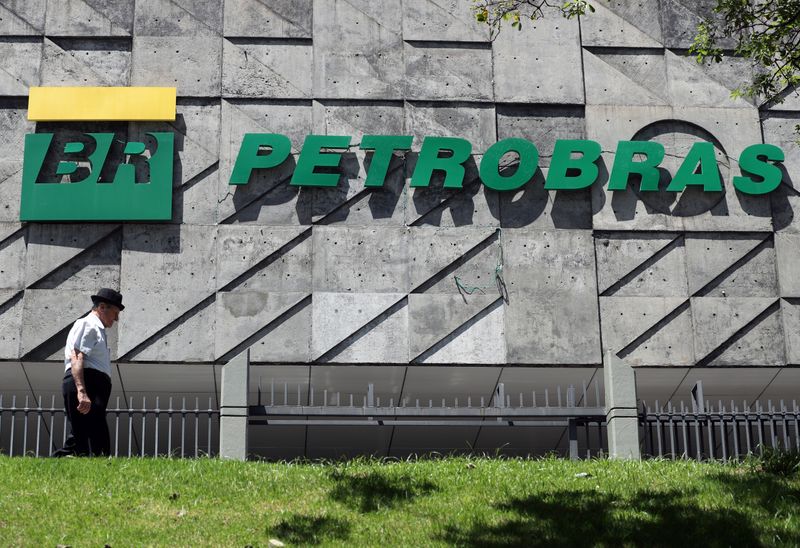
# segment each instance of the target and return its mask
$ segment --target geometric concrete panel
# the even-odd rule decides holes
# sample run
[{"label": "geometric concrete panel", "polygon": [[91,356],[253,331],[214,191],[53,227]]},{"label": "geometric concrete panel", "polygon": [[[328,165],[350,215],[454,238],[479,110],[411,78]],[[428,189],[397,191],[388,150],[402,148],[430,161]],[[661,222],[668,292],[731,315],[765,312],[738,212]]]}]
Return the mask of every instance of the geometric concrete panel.
[{"label": "geometric concrete panel", "polygon": [[[128,359],[143,362],[211,362],[214,358],[214,348],[210,341],[214,341],[215,323],[215,308],[213,303],[201,308],[189,316],[171,324],[166,322],[162,324],[163,328],[156,340],[131,354]],[[139,317],[132,318],[132,322],[149,323],[150,318],[146,309]],[[151,306],[157,306],[155,302],[150,302]],[[120,334],[123,327],[120,323]]]},{"label": "geometric concrete panel", "polygon": [[[777,299],[763,298],[744,298],[692,297],[691,302],[692,314],[695,336],[694,340],[696,363],[700,365],[740,365],[749,363],[751,365],[780,364],[784,362],[782,329],[780,330],[779,308]],[[721,358],[725,353],[729,354],[725,359]]]},{"label": "geometric concrete panel", "polygon": [[698,64],[693,57],[665,50],[666,72],[669,76],[667,83],[672,106],[685,106],[753,109],[752,100],[731,97],[731,91],[750,79],[752,70],[748,59],[727,57],[723,63]]},{"label": "geometric concrete panel", "polygon": [[[727,108],[723,109],[623,106],[586,106],[587,138],[600,142],[603,152],[598,181],[591,186],[594,215],[593,223],[596,230],[743,231],[772,231],[772,214],[769,196],[753,196],[737,192],[732,185],[732,177],[738,174],[735,162],[745,147],[761,141],[758,114],[754,109]],[[655,140],[665,146],[666,157],[662,164],[662,178],[657,192],[641,192],[632,180],[625,191],[609,191],[605,188],[609,173],[612,169],[618,140]],[[687,187],[682,193],[666,192],[666,187],[694,143],[700,141],[711,142],[714,146],[724,193],[704,192],[698,188]]]},{"label": "geometric concrete panel", "polygon": [[383,101],[377,102],[361,101],[354,103],[336,100],[325,100],[320,102],[314,101],[314,133],[326,135],[346,135],[351,136],[351,147],[359,146],[364,134],[381,134],[398,135],[405,134],[405,114],[403,102],[389,102]]},{"label": "geometric concrete panel", "polygon": [[[501,298],[496,296],[490,305],[477,313],[456,329],[449,332],[440,340],[416,355],[419,363],[432,364],[506,364],[506,355],[504,325],[504,306]],[[436,296],[451,300],[459,297],[452,296]],[[410,356],[410,360],[414,360],[416,356]]]},{"label": "geometric concrete panel", "polygon": [[222,0],[137,0],[135,7],[135,33],[139,36],[184,36],[198,38],[220,35],[222,31]]},{"label": "geometric concrete panel", "polygon": [[410,100],[492,101],[493,91],[491,81],[485,77],[485,72],[492,62],[490,49],[476,44],[463,44],[459,46],[440,46],[433,43],[416,43],[405,43],[405,97]]},{"label": "geometric concrete panel", "polygon": [[690,294],[694,295],[701,291],[702,296],[727,297],[762,297],[777,296],[777,286],[775,262],[775,253],[769,235],[755,235],[687,234],[685,240],[685,245],[687,260],[687,270]]},{"label": "geometric concrete panel", "polygon": [[312,89],[312,50],[311,43],[302,45],[266,43],[244,39],[230,38],[223,40],[222,73],[222,94],[226,97],[300,98],[310,97]]},{"label": "geometric concrete panel", "polygon": [[501,228],[524,228],[544,230],[559,229],[591,229],[592,223],[591,194],[589,189],[553,191],[544,189],[548,168],[540,168],[534,175],[520,190],[492,194],[499,197],[500,223]]},{"label": "geometric concrete panel", "polygon": [[[584,96],[579,24],[577,20],[567,20],[554,13],[542,19],[524,23],[521,33],[509,28],[501,32],[494,42],[492,48],[494,91],[495,100],[502,102],[580,104],[584,102]],[[476,60],[471,63],[463,61],[484,72],[489,65]],[[474,75],[474,81],[489,81],[486,77]]]},{"label": "geometric concrete panel", "polygon": [[[713,8],[718,3],[714,0],[661,0],[659,4],[661,9],[660,17],[662,28],[664,45],[669,48],[688,49],[692,44],[697,33],[697,26],[705,19],[710,18],[719,24],[721,17],[713,12]],[[721,48],[733,49],[735,42],[734,38],[723,36],[718,43]]]},{"label": "geometric concrete panel", "polygon": [[216,256],[217,260],[217,273],[216,286],[218,290],[233,282],[242,289],[264,291],[276,291],[311,292],[312,239],[307,227],[259,227],[251,225],[228,226],[224,225],[218,228]]},{"label": "geometric concrete panel", "polygon": [[618,0],[612,3],[594,5],[595,11],[587,16],[580,19],[582,46],[592,46],[638,48],[659,48],[663,47],[661,40],[661,26],[657,3],[651,2],[643,3],[639,0]]},{"label": "geometric concrete panel", "polygon": [[287,361],[300,362],[309,360],[309,348],[311,328],[311,318],[310,295],[306,293],[265,292],[248,290],[238,290],[233,292],[221,292],[217,294],[216,307],[215,359],[224,362],[242,348],[251,347],[251,360],[255,351],[260,361]]},{"label": "geometric concrete panel", "polygon": [[340,224],[366,226],[403,226],[405,213],[403,200],[406,189],[404,162],[403,157],[393,156],[382,186],[378,188],[364,187],[371,158],[371,153],[360,150],[343,154],[340,166],[341,177],[336,187],[313,189],[311,197],[312,206],[311,217],[315,224],[331,225]]},{"label": "geometric concrete panel", "polygon": [[783,297],[800,297],[800,276],[797,275],[800,270],[800,234],[782,233],[775,233],[775,244],[776,264],[779,286],[779,294]]},{"label": "geometric concrete panel", "polygon": [[46,7],[46,0],[4,0],[0,5],[0,35],[7,36],[40,35],[44,34],[44,27]]},{"label": "geometric concrete panel", "polygon": [[382,229],[347,227],[315,227],[313,231],[313,247],[315,256],[313,266],[313,291],[389,293],[404,292],[408,290],[408,229],[388,227]]},{"label": "geometric concrete panel", "polygon": [[22,164],[25,133],[33,132],[35,125],[27,120],[27,100],[5,100],[0,105],[0,222],[19,222],[19,208],[22,174]]},{"label": "geometric concrete panel", "polygon": [[687,297],[686,260],[683,237],[679,235],[660,233],[617,234],[596,234],[595,249],[597,260],[599,294],[618,297]]},{"label": "geometric concrete panel", "polygon": [[119,286],[119,225],[107,224],[32,224],[29,228],[25,275],[25,284],[28,288],[42,281],[47,288],[57,285],[75,275],[79,281],[63,289],[86,289],[95,290],[102,286],[98,283],[106,283],[115,288]]},{"label": "geometric concrete panel", "polygon": [[507,352],[509,364],[575,365],[598,364],[601,360],[597,294],[584,288],[576,289],[559,288],[527,292],[518,291],[509,295],[509,301],[505,311]]},{"label": "geometric concrete panel", "polygon": [[[33,290],[29,289],[24,292],[20,352],[20,356],[26,356],[31,352],[42,347],[36,354],[43,353],[40,358],[47,359],[60,350],[60,358],[63,358],[63,350],[66,339],[66,332],[63,339],[53,340],[51,345],[44,345],[64,330],[68,330],[75,321],[89,311],[92,305],[89,293],[85,291],[67,290]],[[109,348],[115,350],[115,346],[109,333]]]},{"label": "geometric concrete panel", "polygon": [[0,56],[3,60],[3,69],[0,73],[0,95],[6,95],[27,96],[29,87],[38,86],[40,82],[40,68],[42,53],[42,38],[0,38]]},{"label": "geometric concrete panel", "polygon": [[[794,298],[782,299],[780,305],[786,344],[786,358],[787,364],[794,365],[800,364],[800,299]],[[773,342],[778,345],[778,340]]]},{"label": "geometric concrete panel", "polygon": [[694,365],[694,354],[691,312],[686,299],[681,297],[600,297],[601,322],[603,334],[603,348],[623,357],[626,362],[634,366]]},{"label": "geometric concrete panel", "polygon": [[451,0],[444,2],[440,0],[404,0],[403,5],[403,39],[407,41],[449,41],[488,42],[490,38],[490,29],[488,25],[477,22],[472,11],[469,6],[462,2]]},{"label": "geometric concrete panel", "polygon": [[509,292],[514,294],[529,293],[543,294],[574,291],[583,298],[583,294],[593,295],[596,301],[596,277],[593,239],[589,231],[569,231],[565,230],[541,231],[522,229],[504,230],[502,237],[504,256],[503,276]]},{"label": "geometric concrete panel", "polygon": [[[314,58],[313,84],[314,96],[320,98],[403,99],[402,77],[403,55],[400,3],[394,2],[378,3],[367,0],[332,1],[326,0],[315,0],[313,22]],[[347,32],[342,32],[342,28],[347,28]]]},{"label": "geometric concrete panel", "polygon": [[[203,362],[213,360],[213,340],[214,315],[215,309],[212,294],[191,289],[176,291],[172,289],[151,289],[145,285],[128,289],[123,285],[122,291],[127,309],[120,315],[119,328],[119,355],[122,360],[153,361],[181,361],[166,358],[183,352],[204,356]],[[181,336],[193,341],[192,345],[187,344],[185,349],[181,349]]]},{"label": "geometric concrete panel", "polygon": [[305,136],[313,132],[311,101],[268,101],[222,100],[220,171],[218,198],[220,223],[246,223],[277,225],[286,224],[309,224],[311,220],[311,194],[308,190],[300,191],[288,184],[296,163],[296,156],[290,156],[282,165],[272,169],[258,169],[253,171],[248,184],[231,186],[229,180],[245,133],[282,133],[292,140],[293,152],[300,152]]},{"label": "geometric concrete panel", "polygon": [[178,96],[196,96],[207,97],[220,95],[221,87],[220,69],[222,58],[222,38],[214,36],[204,37],[201,41],[192,36],[136,36],[133,41],[134,53],[131,72],[131,86],[176,86]]},{"label": "geometric concrete panel", "polygon": [[24,286],[24,281],[26,246],[26,231],[17,223],[1,223],[0,228],[0,290],[21,290]]},{"label": "geometric concrete panel", "polygon": [[485,295],[495,300],[499,295],[495,277],[501,258],[500,242],[496,229],[485,227],[440,228],[434,227],[414,227],[409,234],[409,253],[408,258],[410,286],[415,293],[457,295],[461,299],[462,291],[456,283],[455,277],[465,286],[482,288],[473,292],[473,296]]},{"label": "geometric concrete panel", "polygon": [[193,224],[215,224],[217,219],[217,196],[219,169],[219,145],[220,109],[219,100],[193,99],[178,99],[176,119],[172,122],[130,122],[128,129],[129,140],[146,142],[152,138],[145,135],[149,132],[172,132],[175,136],[175,156],[173,186],[173,209],[171,222]]},{"label": "geometric concrete panel", "polygon": [[45,38],[42,62],[42,85],[79,86],[128,86],[131,66],[131,50],[132,42],[130,38],[114,39],[84,39],[62,38],[53,39]]},{"label": "geometric concrete panel", "polygon": [[[392,293],[339,293],[315,292],[312,298],[312,359],[317,360],[343,362],[404,363],[408,361],[408,307],[403,305],[405,299],[404,294]],[[371,339],[370,345],[364,343]]]},{"label": "geometric concrete panel", "polygon": [[82,37],[97,36],[130,36],[133,30],[134,2],[127,0],[47,0],[45,32],[48,36],[78,36]]},{"label": "geometric concrete panel", "polygon": [[601,50],[584,50],[584,69],[586,76],[586,103],[596,105],[670,105],[667,72],[663,52],[652,53],[653,50]]},{"label": "geometric concrete panel", "polygon": [[406,111],[406,134],[413,135],[415,139],[412,146],[415,151],[420,149],[424,137],[435,136],[459,137],[468,140],[472,145],[472,154],[482,154],[497,141],[495,126],[495,112],[491,105],[459,106],[445,106],[440,103],[421,103],[408,101]]},{"label": "geometric concrete panel", "polygon": [[0,289],[0,360],[11,360],[19,358],[23,304],[23,292],[12,290]]},{"label": "geometric concrete panel", "polygon": [[412,188],[409,186],[418,158],[418,153],[406,154],[406,164],[405,223],[410,226],[432,225],[439,227],[499,226],[500,211],[499,207],[500,193],[484,186],[478,176],[479,156],[472,156],[463,164],[465,169],[462,188],[443,188],[444,178],[442,171],[434,171],[429,186]]},{"label": "geometric concrete panel", "polygon": [[[796,233],[800,232],[800,216],[794,213],[800,209],[800,192],[796,189],[800,187],[800,149],[797,145],[797,135],[794,128],[800,123],[800,113],[794,112],[763,112],[761,121],[764,143],[772,144],[781,148],[785,157],[782,167],[784,173],[783,184],[775,191],[770,194],[772,204],[773,224],[774,230]],[[784,105],[778,105],[778,109]]]},{"label": "geometric concrete panel", "polygon": [[224,5],[224,37],[301,38],[311,38],[312,22],[312,0],[272,0],[267,4],[257,0],[225,0]]},{"label": "geometric concrete panel", "polygon": [[[496,349],[502,349],[504,355],[504,337],[491,338],[484,335],[478,338],[469,337],[458,342],[454,339],[459,339],[483,318],[493,314],[492,309],[501,307],[492,307],[500,298],[496,295],[485,295],[477,293],[470,295],[409,294],[409,336],[410,360],[428,362],[424,359],[434,353],[441,354],[448,354],[452,351],[463,352],[459,359],[451,359],[448,363],[458,363],[465,359],[470,363],[487,363],[480,359],[473,359],[472,352],[482,353],[484,348],[492,350],[495,355],[500,354]],[[502,332],[502,313],[501,311],[500,328]],[[479,348],[473,348],[477,342]]]},{"label": "geometric concrete panel", "polygon": [[216,228],[207,226],[181,225],[140,225],[125,225],[123,229],[122,271],[121,290],[123,294],[132,290],[153,292],[158,290],[183,292],[189,289],[195,292],[204,292],[207,296],[216,289],[215,270]]},{"label": "geometric concrete panel", "polygon": [[539,153],[539,167],[544,168],[549,167],[555,143],[559,139],[586,139],[586,133],[584,107],[567,105],[497,105],[497,139],[518,138],[524,138],[534,143]]}]

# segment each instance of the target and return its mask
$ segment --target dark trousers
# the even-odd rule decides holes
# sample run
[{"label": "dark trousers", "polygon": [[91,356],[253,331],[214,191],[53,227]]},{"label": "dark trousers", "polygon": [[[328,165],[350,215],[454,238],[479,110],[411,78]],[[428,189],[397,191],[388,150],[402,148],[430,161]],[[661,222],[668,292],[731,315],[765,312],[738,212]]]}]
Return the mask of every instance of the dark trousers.
[{"label": "dark trousers", "polygon": [[107,375],[94,369],[84,368],[84,382],[87,393],[91,401],[90,412],[84,415],[77,411],[78,399],[77,389],[70,370],[66,372],[62,385],[62,391],[67,418],[70,424],[71,432],[62,449],[56,452],[55,456],[75,455],[79,456],[96,455],[110,455],[110,439],[108,427],[106,420],[106,410],[111,390],[111,380]]}]

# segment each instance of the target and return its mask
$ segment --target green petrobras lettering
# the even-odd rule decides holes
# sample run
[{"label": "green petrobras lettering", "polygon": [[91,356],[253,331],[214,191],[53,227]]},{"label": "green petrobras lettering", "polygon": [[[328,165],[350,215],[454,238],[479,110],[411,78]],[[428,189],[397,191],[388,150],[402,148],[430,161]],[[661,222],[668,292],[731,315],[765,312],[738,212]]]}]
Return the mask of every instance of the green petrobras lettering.
[{"label": "green petrobras lettering", "polygon": [[[465,171],[464,163],[469,159],[471,152],[471,144],[466,139],[450,137],[426,137],[423,142],[413,174],[410,185],[412,187],[428,187],[434,171],[445,171],[444,188],[462,188]],[[452,155],[445,157],[440,157],[441,151],[449,151]]]},{"label": "green petrobras lettering", "polygon": [[298,186],[325,187],[334,187],[338,185],[340,175],[336,173],[318,173],[314,170],[318,167],[337,168],[341,160],[341,152],[324,152],[320,149],[348,149],[351,136],[323,135],[308,135],[305,139],[303,148],[291,180],[291,185]]},{"label": "green petrobras lettering", "polygon": [[413,138],[411,136],[397,135],[364,135],[361,141],[361,150],[374,150],[364,187],[380,187],[384,185],[393,152],[401,150],[410,150]]},{"label": "green petrobras lettering", "polygon": [[[784,162],[784,153],[779,147],[769,144],[755,144],[743,149],[739,159],[739,166],[744,176],[735,176],[732,181],[736,189],[743,193],[755,195],[765,194],[774,191],[780,184],[783,177],[781,169],[777,166],[764,160],[775,162]],[[744,175],[748,173],[757,177],[758,179]]]},{"label": "green petrobras lettering", "polygon": [[[596,161],[600,158],[601,150],[599,143],[588,140],[556,140],[553,154],[544,189],[551,190],[573,190],[585,188],[594,183],[598,176],[599,171]],[[573,153],[582,154],[574,159]]]},{"label": "green petrobras lettering", "polygon": [[715,157],[714,145],[709,142],[695,142],[668,186],[667,191],[681,192],[688,186],[702,186],[704,191],[722,191],[722,185],[719,171]]},{"label": "green petrobras lettering", "polygon": [[[517,138],[509,138],[497,142],[486,151],[480,165],[480,177],[484,185],[489,188],[500,191],[507,191],[516,190],[532,179],[538,167],[538,151],[534,144],[528,140]],[[511,151],[518,155],[518,165],[516,171],[509,175],[502,175],[500,167],[500,162],[503,156]]]},{"label": "green petrobras lettering", "polygon": [[[664,145],[654,141],[619,141],[617,148],[614,162],[608,185],[608,190],[625,190],[627,186],[630,175],[635,173],[641,175],[641,181],[639,187],[640,191],[657,191],[660,177],[658,167],[665,155]],[[647,159],[640,161],[634,161],[634,155],[644,155]]]},{"label": "green petrobras lettering", "polygon": [[[137,182],[135,165],[128,162],[118,165],[112,182],[100,181],[100,175],[106,163],[114,138],[113,133],[91,133],[86,135],[94,141],[94,149],[88,157],[89,168],[87,176],[83,180],[67,182],[40,182],[39,177],[53,140],[53,133],[26,134],[20,209],[20,221],[98,221],[121,220],[169,220],[172,215],[172,199],[174,134],[166,132],[154,132],[146,134],[154,139],[157,148],[146,160],[149,166],[150,180],[145,182]],[[57,176],[74,174],[77,170],[77,162],[70,160],[60,160],[56,170]],[[143,155],[146,149],[145,143],[132,142],[125,145],[124,154],[130,157]],[[67,143],[60,155],[78,154],[84,150],[83,143]]]},{"label": "green petrobras lettering", "polygon": [[[287,159],[291,151],[291,142],[287,136],[279,134],[251,134],[244,136],[230,179],[229,183],[233,185],[240,185],[247,184],[254,169],[267,169],[277,167]],[[262,148],[269,149],[269,154],[258,154]]]}]

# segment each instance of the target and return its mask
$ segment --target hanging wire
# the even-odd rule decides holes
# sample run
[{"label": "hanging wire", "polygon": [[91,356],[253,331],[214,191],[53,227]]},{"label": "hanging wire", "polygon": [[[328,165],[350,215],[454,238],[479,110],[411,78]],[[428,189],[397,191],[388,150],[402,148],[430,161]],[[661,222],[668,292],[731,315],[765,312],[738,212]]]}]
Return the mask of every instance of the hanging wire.
[{"label": "hanging wire", "polygon": [[503,279],[504,253],[502,242],[502,229],[497,228],[499,234],[498,241],[498,253],[497,262],[494,271],[494,285],[476,286],[470,285],[466,285],[458,276],[454,276],[454,281],[456,286],[461,294],[471,295],[478,292],[482,294],[486,294],[486,290],[491,289],[497,289],[505,301],[507,301],[507,293],[505,283]]}]

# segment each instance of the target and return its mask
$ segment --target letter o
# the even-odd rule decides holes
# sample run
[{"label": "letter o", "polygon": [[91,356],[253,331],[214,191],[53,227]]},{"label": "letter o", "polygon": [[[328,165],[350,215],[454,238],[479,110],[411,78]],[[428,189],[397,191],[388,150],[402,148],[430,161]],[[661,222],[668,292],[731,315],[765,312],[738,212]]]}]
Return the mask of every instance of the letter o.
[{"label": "letter o", "polygon": [[[517,138],[508,138],[497,142],[486,151],[481,162],[479,171],[481,180],[486,187],[499,191],[508,191],[515,190],[521,187],[533,177],[538,167],[538,161],[539,157],[537,148],[533,143],[525,139]],[[516,152],[519,156],[519,164],[517,169],[512,175],[506,176],[501,175],[499,163],[502,157],[509,152]]]}]

